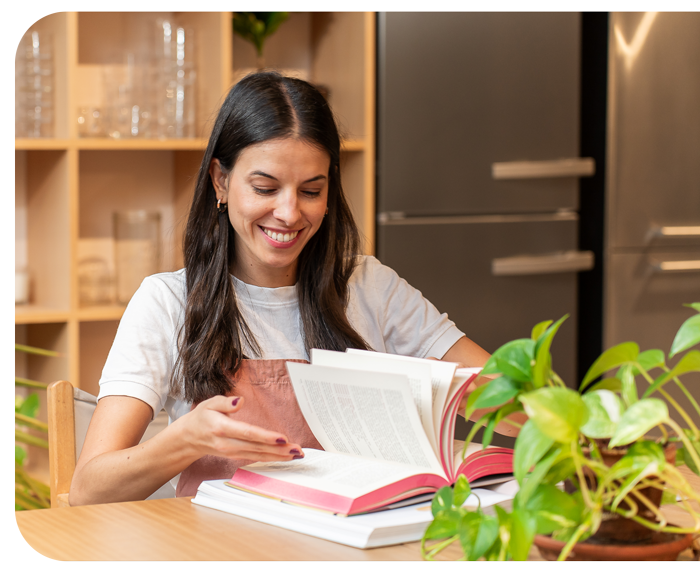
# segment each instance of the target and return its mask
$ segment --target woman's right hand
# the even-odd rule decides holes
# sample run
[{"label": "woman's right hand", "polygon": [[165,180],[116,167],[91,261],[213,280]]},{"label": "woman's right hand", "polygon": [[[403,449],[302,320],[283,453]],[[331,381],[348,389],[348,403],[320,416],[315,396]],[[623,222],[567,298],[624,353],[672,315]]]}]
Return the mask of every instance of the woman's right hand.
[{"label": "woman's right hand", "polygon": [[188,413],[171,424],[172,428],[181,432],[183,442],[198,457],[208,454],[217,456],[254,461],[287,461],[303,457],[303,452],[300,445],[288,442],[284,434],[268,430],[236,419],[232,415],[245,407],[244,398],[229,396],[216,396],[200,403]]}]

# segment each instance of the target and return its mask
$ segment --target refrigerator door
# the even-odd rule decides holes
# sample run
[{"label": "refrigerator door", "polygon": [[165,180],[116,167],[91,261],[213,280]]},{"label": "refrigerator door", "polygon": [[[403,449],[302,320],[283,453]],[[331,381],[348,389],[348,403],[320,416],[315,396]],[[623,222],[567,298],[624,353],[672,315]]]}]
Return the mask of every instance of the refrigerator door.
[{"label": "refrigerator door", "polygon": [[659,247],[682,246],[700,248],[700,68],[697,61],[700,51],[700,13],[615,13],[611,14],[610,61],[609,198],[609,245],[612,249],[648,246]]},{"label": "refrigerator door", "polygon": [[[571,253],[576,248],[578,225],[575,214],[564,216],[550,215],[482,216],[423,219],[389,222],[379,227],[380,249],[378,258],[416,288],[442,312],[446,312],[465,334],[490,353],[512,339],[530,337],[532,327],[542,321],[569,315],[556,337],[552,349],[555,370],[567,384],[575,387],[575,362],[577,295],[577,275],[565,253]],[[584,268],[592,261],[578,260]]]},{"label": "refrigerator door", "polygon": [[400,13],[392,12],[379,14],[378,39],[378,212],[400,212],[406,216],[538,212],[552,212],[561,208],[578,209],[578,176],[592,173],[592,162],[579,160],[580,13]]}]

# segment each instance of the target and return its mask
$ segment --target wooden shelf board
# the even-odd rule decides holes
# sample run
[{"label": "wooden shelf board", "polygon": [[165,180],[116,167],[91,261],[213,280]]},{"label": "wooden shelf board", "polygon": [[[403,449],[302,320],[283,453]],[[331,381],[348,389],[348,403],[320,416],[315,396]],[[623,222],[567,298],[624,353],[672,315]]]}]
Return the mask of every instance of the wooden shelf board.
[{"label": "wooden shelf board", "polygon": [[70,141],[67,139],[58,139],[46,138],[42,139],[38,138],[15,138],[15,150],[66,150],[70,145]]},{"label": "wooden shelf board", "polygon": [[56,323],[67,322],[70,317],[70,312],[66,310],[30,305],[15,305],[15,324],[27,324]]},{"label": "wooden shelf board", "polygon": [[127,139],[123,140],[119,139],[97,138],[82,138],[75,141],[76,149],[85,150],[204,150],[209,140],[200,138],[184,139]]},{"label": "wooden shelf board", "polygon": [[88,150],[205,150],[208,140],[200,138],[192,139],[167,139],[163,140],[153,139],[138,139],[122,140],[102,138],[56,139],[23,139],[15,139],[15,150],[65,150],[69,149]]},{"label": "wooden shelf board", "polygon": [[126,307],[122,305],[101,305],[103,306],[85,307],[78,308],[77,317],[80,321],[88,322],[89,321],[97,321],[120,320]]}]

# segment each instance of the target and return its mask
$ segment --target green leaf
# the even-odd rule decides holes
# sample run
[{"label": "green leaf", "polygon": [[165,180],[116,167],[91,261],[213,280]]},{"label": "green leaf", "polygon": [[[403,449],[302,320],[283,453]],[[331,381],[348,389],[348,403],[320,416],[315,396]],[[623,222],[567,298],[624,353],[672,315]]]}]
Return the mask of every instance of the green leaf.
[{"label": "green leaf", "polygon": [[463,513],[453,509],[440,511],[428,527],[424,535],[424,539],[439,539],[451,537],[457,534],[459,523]]},{"label": "green leaf", "polygon": [[474,405],[477,400],[486,389],[491,382],[479,386],[473,391],[469,395],[465,408],[465,412],[464,417],[468,420],[475,409]]},{"label": "green leaf", "polygon": [[633,365],[629,364],[626,364],[619,369],[618,376],[621,382],[621,392],[623,399],[628,406],[638,401],[638,395],[633,370]]},{"label": "green leaf", "polygon": [[502,346],[493,353],[492,357],[496,362],[498,368],[501,373],[515,380],[522,382],[528,382],[531,378],[531,374],[532,362],[534,358],[535,341],[528,339],[519,339],[508,342]]},{"label": "green leaf", "polygon": [[540,484],[533,493],[526,505],[526,509],[535,516],[537,523],[537,534],[548,534],[556,530],[574,527],[580,523],[582,518],[581,507],[575,498],[553,485],[547,484]]},{"label": "green leaf", "polygon": [[588,418],[585,424],[581,427],[580,431],[587,437],[600,439],[609,438],[613,435],[623,412],[623,407],[621,402],[617,395],[610,391],[606,390],[598,390],[594,391],[590,391],[581,397],[588,410]]},{"label": "green leaf", "polygon": [[514,476],[521,486],[526,475],[535,464],[547,453],[554,442],[552,438],[544,434],[540,431],[532,420],[527,420],[521,429],[515,443],[513,464]]},{"label": "green leaf", "polygon": [[532,328],[531,335],[531,340],[537,341],[540,337],[547,329],[551,325],[553,321],[552,320],[548,320],[539,323]]},{"label": "green leaf", "polygon": [[26,450],[20,446],[16,445],[15,446],[15,463],[21,465],[19,466],[23,465],[24,461],[26,458]]},{"label": "green leaf", "polygon": [[489,446],[492,440],[493,435],[497,421],[498,415],[498,410],[491,413],[488,423],[485,428],[482,438],[482,445],[484,449]]},{"label": "green leaf", "polygon": [[661,400],[653,398],[647,398],[638,401],[626,410],[621,417],[616,430],[608,446],[613,447],[629,444],[643,436],[654,427],[666,421],[669,417],[668,408],[665,402]]},{"label": "green leaf", "polygon": [[39,409],[40,405],[39,401],[39,397],[35,392],[26,397],[21,406],[18,413],[29,417],[35,417]]},{"label": "green leaf", "polygon": [[612,504],[613,509],[617,508],[620,503],[641,480],[650,476],[658,475],[664,470],[666,463],[662,447],[651,441],[645,440],[632,445],[625,456],[612,466],[605,480],[607,484],[614,480],[625,480],[616,488],[618,492]]},{"label": "green leaf", "polygon": [[681,358],[677,364],[668,372],[658,377],[647,389],[644,394],[645,397],[650,395],[673,378],[680,376],[689,372],[697,371],[700,372],[700,351],[695,350],[691,350]]},{"label": "green leaf", "polygon": [[640,353],[637,359],[638,364],[645,370],[648,371],[654,368],[665,366],[665,358],[662,350],[655,349],[651,349]]},{"label": "green leaf", "polygon": [[459,523],[458,534],[462,548],[467,559],[471,561],[475,561],[484,555],[492,546],[498,537],[498,520],[492,516],[487,516],[481,512],[469,512],[464,515]]},{"label": "green leaf", "polygon": [[563,321],[567,319],[569,315],[565,315],[552,325],[548,327],[544,333],[537,340],[535,347],[535,365],[532,374],[533,382],[535,387],[539,388],[545,385],[547,381],[549,371],[551,368],[551,358],[550,349],[553,338],[557,332]]},{"label": "green leaf", "polygon": [[448,486],[444,486],[438,490],[432,500],[431,509],[433,516],[436,517],[439,512],[445,510],[452,508],[453,504],[453,492],[452,488]]},{"label": "green leaf", "polygon": [[537,526],[537,522],[534,516],[529,511],[522,509],[516,509],[511,513],[512,522],[509,547],[514,560],[519,561],[526,561],[533,542]]},{"label": "green leaf", "polygon": [[568,443],[577,439],[579,430],[586,420],[587,411],[584,403],[580,395],[571,389],[558,387],[544,387],[521,396],[520,401],[524,404],[525,411],[541,432],[558,442]]},{"label": "green leaf", "polygon": [[[684,444],[677,450],[676,459],[676,465],[681,465],[685,464],[691,471],[700,476],[700,470],[685,444]],[[696,439],[691,429],[685,429],[684,431],[688,440],[699,457],[700,455],[700,440]]]},{"label": "green leaf", "polygon": [[576,468],[573,460],[570,456],[553,464],[543,477],[542,483],[550,484],[554,485],[564,481],[572,476],[576,473]]},{"label": "green leaf", "polygon": [[593,385],[589,387],[588,392],[596,390],[609,390],[615,392],[620,392],[622,388],[621,381],[617,378],[606,378],[601,380]]},{"label": "green leaf", "polygon": [[691,347],[700,342],[700,314],[691,317],[682,324],[675,337],[669,353],[669,358]]},{"label": "green leaf", "polygon": [[516,502],[522,507],[526,506],[530,496],[542,482],[544,478],[555,463],[561,462],[564,456],[569,456],[561,447],[557,447],[552,450],[541,460],[536,464],[532,472],[526,477],[524,485],[520,488],[516,496]]},{"label": "green leaf", "polygon": [[625,364],[636,361],[639,354],[639,346],[634,342],[626,342],[617,345],[607,350],[595,361],[586,374],[580,386],[581,391],[587,387],[592,382],[607,371]]},{"label": "green leaf", "polygon": [[502,405],[510,400],[514,397],[521,391],[522,387],[520,383],[506,376],[502,376],[492,380],[485,386],[485,390],[478,396],[473,405],[474,409],[488,408]]},{"label": "green leaf", "polygon": [[27,433],[17,429],[15,429],[15,441],[22,443],[39,447],[44,449],[48,449],[48,441],[38,437],[28,434]]},{"label": "green leaf", "polygon": [[452,504],[457,507],[461,507],[465,502],[471,493],[471,489],[467,479],[463,474],[460,474],[457,479],[454,485],[453,492],[453,497]]}]

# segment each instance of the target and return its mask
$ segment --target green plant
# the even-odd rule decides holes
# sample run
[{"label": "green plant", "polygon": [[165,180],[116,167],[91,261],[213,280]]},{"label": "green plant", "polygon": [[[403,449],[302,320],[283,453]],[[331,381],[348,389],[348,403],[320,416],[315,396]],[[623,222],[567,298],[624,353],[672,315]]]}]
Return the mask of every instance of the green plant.
[{"label": "green plant", "polygon": [[[35,418],[40,405],[38,393],[32,392],[26,398],[15,394],[15,510],[37,509],[50,507],[50,490],[48,485],[36,479],[29,474],[24,467],[27,453],[24,447],[17,443],[31,445],[48,450],[48,442],[45,438],[33,435],[28,432],[29,427],[48,435],[48,425]],[[32,354],[47,356],[57,356],[56,352],[49,351],[24,345],[15,344],[15,350]],[[47,389],[47,384],[15,376],[15,386],[25,387],[35,389]]]},{"label": "green plant", "polygon": [[[700,497],[674,465],[666,461],[664,447],[677,446],[676,465],[686,464],[696,475],[700,467],[700,431],[687,412],[663,387],[672,382],[680,388],[692,408],[700,415],[700,406],[679,378],[687,372],[700,372],[700,351],[688,349],[700,342],[700,314],[693,315],[680,326],[667,357],[671,358],[685,352],[673,367],[668,367],[662,350],[641,351],[635,342],[626,342],[606,350],[591,366],[577,391],[568,388],[552,369],[551,342],[566,316],[555,323],[547,321],[534,326],[530,338],[511,341],[495,351],[482,373],[498,377],[477,388],[468,398],[465,416],[480,408],[492,408],[475,425],[466,443],[484,426],[484,448],[490,443],[495,425],[513,412],[524,411],[529,418],[520,429],[515,445],[514,474],[520,487],[510,512],[496,506],[495,517],[460,507],[471,491],[466,479],[460,478],[453,488],[441,488],[432,502],[433,519],[422,540],[422,557],[429,559],[452,543],[459,541],[466,559],[525,560],[536,534],[547,534],[565,543],[558,559],[564,560],[577,542],[583,541],[598,532],[603,517],[620,516],[651,530],[678,533],[700,532],[700,515],[690,506],[691,501],[700,502]],[[663,492],[662,503],[678,503],[694,517],[695,525],[691,528],[670,526],[648,495],[652,491]],[[620,460],[608,466],[602,459],[605,449],[620,450]],[[685,428],[670,417],[668,405],[673,406],[685,423]],[[662,437],[653,440],[646,435],[657,427]],[[570,494],[556,487],[560,482],[568,482]],[[699,313],[700,303],[687,305]],[[599,379],[612,370],[615,375]]]},{"label": "green plant", "polygon": [[270,36],[277,30],[279,26],[287,20],[289,15],[287,12],[235,12],[233,18],[233,31],[237,34],[254,45],[258,59],[257,64],[259,69],[264,68],[264,46],[266,39]]}]

